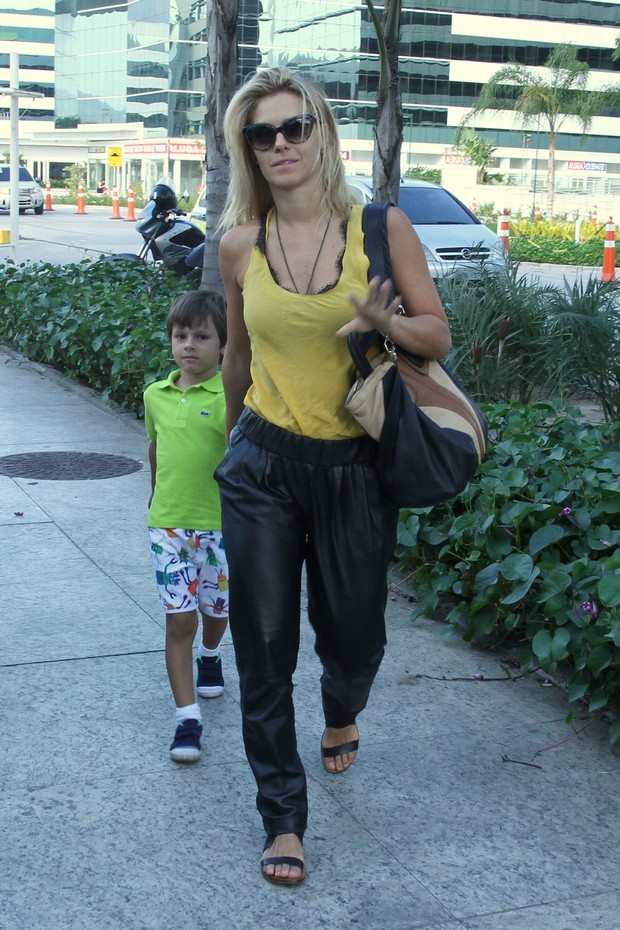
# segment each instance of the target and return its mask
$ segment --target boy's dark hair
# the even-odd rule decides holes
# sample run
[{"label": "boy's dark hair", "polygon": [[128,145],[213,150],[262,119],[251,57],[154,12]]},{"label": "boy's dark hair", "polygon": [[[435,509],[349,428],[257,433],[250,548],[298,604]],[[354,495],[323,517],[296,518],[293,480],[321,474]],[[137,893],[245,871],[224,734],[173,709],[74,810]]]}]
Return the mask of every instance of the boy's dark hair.
[{"label": "boy's dark hair", "polygon": [[191,327],[196,324],[203,323],[212,319],[222,347],[226,344],[227,336],[226,306],[224,300],[217,292],[209,290],[194,290],[179,296],[172,302],[166,325],[169,339],[174,327]]}]

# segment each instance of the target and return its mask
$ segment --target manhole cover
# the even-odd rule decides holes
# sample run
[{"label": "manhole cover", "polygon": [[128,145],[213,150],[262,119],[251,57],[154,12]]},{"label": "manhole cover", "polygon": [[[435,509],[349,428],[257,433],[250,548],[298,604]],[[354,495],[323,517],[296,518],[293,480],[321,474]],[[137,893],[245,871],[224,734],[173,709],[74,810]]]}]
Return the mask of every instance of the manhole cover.
[{"label": "manhole cover", "polygon": [[142,462],[128,457],[110,454],[57,451],[19,454],[0,457],[0,474],[11,477],[30,478],[44,480],[86,480],[116,477],[132,473],[143,468]]}]

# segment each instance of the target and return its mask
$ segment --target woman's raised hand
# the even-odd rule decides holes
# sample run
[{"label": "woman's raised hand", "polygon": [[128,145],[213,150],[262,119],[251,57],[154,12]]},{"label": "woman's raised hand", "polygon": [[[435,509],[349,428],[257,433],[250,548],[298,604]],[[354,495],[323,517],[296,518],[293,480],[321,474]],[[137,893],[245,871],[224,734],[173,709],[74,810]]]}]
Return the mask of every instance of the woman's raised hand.
[{"label": "woman's raised hand", "polygon": [[391,301],[392,284],[388,279],[382,283],[380,277],[376,276],[369,283],[368,290],[364,301],[360,301],[357,297],[350,295],[349,300],[355,309],[356,315],[352,320],[340,328],[335,334],[340,337],[345,337],[353,332],[365,332],[376,330],[384,334],[389,332],[391,321],[401,304],[401,297],[397,296]]}]

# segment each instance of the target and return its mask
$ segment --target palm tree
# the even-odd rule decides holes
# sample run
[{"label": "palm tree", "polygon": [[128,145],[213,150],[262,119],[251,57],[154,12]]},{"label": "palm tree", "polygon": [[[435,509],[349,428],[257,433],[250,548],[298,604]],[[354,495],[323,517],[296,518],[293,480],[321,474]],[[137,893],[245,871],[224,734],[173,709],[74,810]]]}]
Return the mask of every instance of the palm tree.
[{"label": "palm tree", "polygon": [[206,239],[200,289],[210,288],[222,291],[218,257],[219,239],[215,231],[224,207],[229,175],[229,158],[225,147],[222,128],[224,113],[236,88],[238,0],[207,0],[207,29],[208,43],[206,57],[206,112],[205,116],[206,170],[207,195],[206,200]]},{"label": "palm tree", "polygon": [[400,19],[402,0],[385,0],[383,22],[379,18],[373,0],[365,0],[377,35],[380,63],[380,76],[377,103],[377,115],[374,128],[373,173],[374,201],[392,200],[397,204],[400,182],[400,163],[403,132],[403,121],[398,63]]},{"label": "palm tree", "polygon": [[584,134],[588,131],[593,117],[607,106],[615,105],[620,95],[620,85],[612,85],[597,91],[587,91],[589,66],[578,59],[576,48],[570,44],[562,44],[553,49],[545,64],[548,73],[543,75],[523,65],[512,63],[498,70],[483,87],[477,104],[461,123],[456,136],[457,145],[463,131],[476,115],[491,110],[499,111],[514,110],[525,129],[545,123],[549,141],[547,196],[547,216],[553,215],[557,137],[564,124],[571,119],[577,120]]},{"label": "palm tree", "polygon": [[496,148],[492,143],[483,139],[476,133],[469,128],[461,134],[458,145],[456,147],[464,153],[476,167],[476,184],[484,184],[488,178],[488,169],[494,159],[494,155]]}]

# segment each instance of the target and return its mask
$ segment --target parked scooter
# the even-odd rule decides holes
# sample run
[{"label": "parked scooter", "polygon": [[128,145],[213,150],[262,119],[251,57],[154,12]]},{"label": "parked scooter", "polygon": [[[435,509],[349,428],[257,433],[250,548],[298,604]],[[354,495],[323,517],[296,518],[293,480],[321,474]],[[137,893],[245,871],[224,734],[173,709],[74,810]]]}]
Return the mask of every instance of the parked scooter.
[{"label": "parked scooter", "polygon": [[195,279],[200,273],[200,269],[186,265],[186,259],[196,248],[204,243],[205,236],[201,230],[186,218],[186,213],[178,208],[178,202],[173,186],[161,180],[151,191],[148,202],[136,219],[136,228],[144,240],[140,253],[118,253],[112,258],[144,262],[160,262],[181,276],[189,276]]}]

